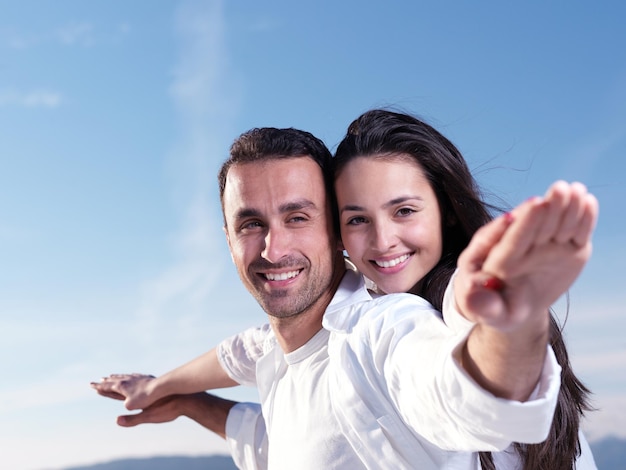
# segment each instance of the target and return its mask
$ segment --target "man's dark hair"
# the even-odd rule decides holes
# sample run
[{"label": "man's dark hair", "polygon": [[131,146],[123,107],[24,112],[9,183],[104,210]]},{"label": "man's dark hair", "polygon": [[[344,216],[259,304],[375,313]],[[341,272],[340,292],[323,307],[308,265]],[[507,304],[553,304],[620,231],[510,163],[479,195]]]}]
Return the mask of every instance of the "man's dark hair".
[{"label": "man's dark hair", "polygon": [[[224,215],[224,195],[227,177],[230,168],[235,165],[299,157],[307,157],[312,159],[320,166],[323,175],[327,199],[333,214],[332,218],[336,228],[336,209],[331,168],[332,155],[323,142],[308,132],[292,128],[281,128],[265,127],[251,129],[238,137],[231,146],[229,158],[224,162],[218,174],[219,192],[222,211]],[[275,184],[281,184],[278,180]],[[226,221],[224,216],[224,225]]]}]

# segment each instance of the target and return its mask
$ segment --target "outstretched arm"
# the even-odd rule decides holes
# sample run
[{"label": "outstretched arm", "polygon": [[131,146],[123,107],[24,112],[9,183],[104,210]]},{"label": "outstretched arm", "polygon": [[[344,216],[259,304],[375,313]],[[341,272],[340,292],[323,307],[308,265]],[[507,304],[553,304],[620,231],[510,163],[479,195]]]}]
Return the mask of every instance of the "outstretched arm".
[{"label": "outstretched arm", "polygon": [[145,409],[159,400],[170,395],[190,394],[207,390],[234,386],[238,384],[228,376],[221,366],[217,358],[216,350],[212,349],[208,352],[185,364],[161,376],[157,377],[141,374],[113,374],[108,377],[103,378],[101,382],[94,382],[90,384],[100,395],[111,398],[123,400],[126,408],[130,410]]},{"label": "outstretched arm", "polygon": [[170,422],[181,416],[185,416],[197,422],[204,427],[216,433],[222,438],[226,438],[226,421],[231,408],[238,403],[206,393],[196,393],[187,395],[171,395],[157,401],[137,414],[118,416],[117,423],[121,426],[130,427],[145,423],[161,423]]},{"label": "outstretched arm", "polygon": [[215,433],[226,440],[233,459],[239,468],[249,470],[267,470],[267,458],[268,442],[265,424],[260,405],[255,403],[241,403],[221,398],[207,393],[202,392],[185,395],[171,395],[160,399],[138,413],[118,416],[117,422],[120,426],[129,427],[147,423],[163,423],[170,422],[181,416],[185,416],[195,421],[205,428]]},{"label": "outstretched arm", "polygon": [[462,366],[481,386],[500,397],[526,401],[537,384],[543,367],[549,336],[549,307],[572,285],[591,255],[591,237],[598,214],[598,201],[579,183],[556,182],[543,197],[528,200],[508,215],[495,220],[477,232],[468,247],[459,258],[457,275],[454,284],[456,303],[463,315],[476,324],[469,336],[462,354]]}]

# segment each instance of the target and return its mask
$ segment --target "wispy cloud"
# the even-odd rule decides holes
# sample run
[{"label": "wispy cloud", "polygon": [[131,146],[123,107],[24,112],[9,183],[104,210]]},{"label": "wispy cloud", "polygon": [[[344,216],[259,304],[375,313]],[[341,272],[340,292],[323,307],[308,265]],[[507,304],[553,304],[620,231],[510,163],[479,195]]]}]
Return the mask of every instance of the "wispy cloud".
[{"label": "wispy cloud", "polygon": [[280,23],[276,19],[267,17],[260,17],[262,18],[257,18],[254,22],[250,24],[249,29],[253,32],[264,33],[273,31],[279,27]]},{"label": "wispy cloud", "polygon": [[611,435],[626,438],[626,427],[623,426],[626,419],[626,394],[623,393],[619,394],[598,394],[593,396],[593,405],[597,410],[587,414],[583,427],[587,436],[590,441],[596,440]]},{"label": "wispy cloud", "polygon": [[36,380],[25,385],[21,384],[15,387],[4,386],[0,392],[0,414],[38,407],[68,403],[88,397],[93,393],[89,389],[84,378],[86,366],[78,364],[74,364],[56,372],[49,377],[42,380]]},{"label": "wispy cloud", "polygon": [[[566,175],[570,174],[588,176],[606,167],[612,167],[612,163],[606,160],[611,157],[615,158],[615,153],[626,140],[626,128],[624,124],[626,117],[626,109],[623,105],[626,99],[626,72],[617,77],[613,86],[608,87],[604,93],[604,99],[598,103],[600,114],[604,119],[594,122],[595,126],[590,129],[588,133],[583,134],[581,139],[573,139],[571,148],[569,152],[570,158],[564,160],[564,167],[561,172]],[[613,173],[620,180],[620,172]],[[621,160],[621,154],[616,157]],[[602,173],[604,179],[606,175]]]},{"label": "wispy cloud", "polygon": [[217,0],[210,2],[184,2],[177,13],[177,31],[180,42],[180,57],[174,71],[174,79],[170,90],[183,131],[172,153],[170,167],[177,177],[174,189],[182,208],[181,226],[175,240],[176,261],[155,277],[144,283],[139,314],[141,329],[147,342],[157,332],[160,319],[169,314],[175,315],[182,329],[192,328],[194,318],[207,312],[212,285],[222,268],[225,243],[221,229],[221,219],[215,199],[216,190],[214,186],[216,172],[215,155],[225,155],[229,145],[224,138],[237,102],[233,88],[232,74],[229,70],[227,48],[224,43],[222,2]]},{"label": "wispy cloud", "polygon": [[102,44],[113,44],[120,43],[132,30],[130,23],[123,21],[111,26],[97,28],[91,21],[84,20],[65,24],[53,30],[34,33],[6,29],[0,32],[0,43],[11,49],[27,49],[48,44],[57,44],[70,47],[90,47]]},{"label": "wispy cloud", "polygon": [[6,33],[6,31],[3,35],[3,43],[8,47],[12,49],[26,49],[34,46],[41,42],[41,38],[36,35],[30,35],[20,34],[13,32]]},{"label": "wispy cloud", "polygon": [[79,45],[87,47],[92,46],[94,42],[93,32],[94,28],[92,24],[88,22],[81,22],[67,25],[57,30],[54,35],[60,43],[67,45]]},{"label": "wispy cloud", "polygon": [[[582,354],[573,356],[572,360],[575,364],[578,372],[585,373],[589,375],[606,376],[607,372],[614,371],[626,371],[626,346],[620,349]],[[615,377],[620,379],[626,384],[626,377]]]},{"label": "wispy cloud", "polygon": [[0,107],[7,106],[13,106],[29,108],[57,108],[62,104],[63,100],[61,93],[47,90],[35,90],[24,92],[13,90],[0,90]]}]

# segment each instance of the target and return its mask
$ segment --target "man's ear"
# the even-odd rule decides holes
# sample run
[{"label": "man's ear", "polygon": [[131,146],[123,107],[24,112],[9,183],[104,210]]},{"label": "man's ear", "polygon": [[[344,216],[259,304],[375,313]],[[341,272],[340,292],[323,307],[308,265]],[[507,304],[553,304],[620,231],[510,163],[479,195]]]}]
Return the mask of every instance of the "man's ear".
[{"label": "man's ear", "polygon": [[229,235],[228,230],[226,226],[223,226],[222,229],[225,235],[229,250],[230,256],[231,256],[231,260],[233,263],[234,265],[234,259],[232,253],[232,249]]}]

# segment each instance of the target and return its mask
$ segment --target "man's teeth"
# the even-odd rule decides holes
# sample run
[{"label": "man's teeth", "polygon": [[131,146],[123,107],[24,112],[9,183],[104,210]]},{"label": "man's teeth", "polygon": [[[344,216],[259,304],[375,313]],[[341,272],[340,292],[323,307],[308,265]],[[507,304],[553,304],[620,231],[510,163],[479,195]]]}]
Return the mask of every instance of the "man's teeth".
[{"label": "man's teeth", "polygon": [[296,277],[299,273],[298,269],[297,271],[293,271],[282,273],[266,273],[265,275],[266,279],[270,280],[271,281],[282,281]]},{"label": "man's teeth", "polygon": [[409,254],[405,254],[395,259],[386,261],[376,261],[375,259],[375,264],[380,267],[384,268],[388,268],[393,267],[403,262],[409,258],[410,256]]}]

